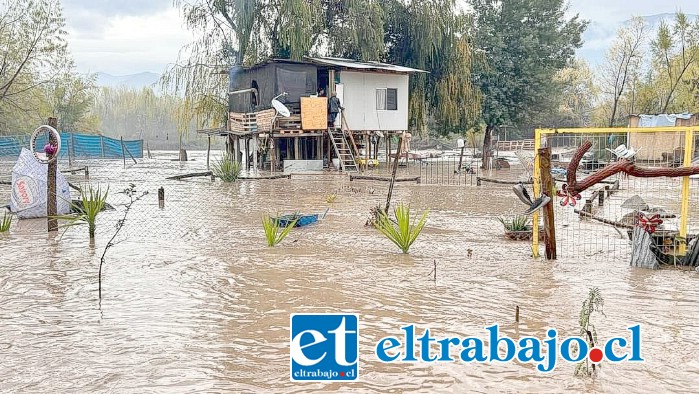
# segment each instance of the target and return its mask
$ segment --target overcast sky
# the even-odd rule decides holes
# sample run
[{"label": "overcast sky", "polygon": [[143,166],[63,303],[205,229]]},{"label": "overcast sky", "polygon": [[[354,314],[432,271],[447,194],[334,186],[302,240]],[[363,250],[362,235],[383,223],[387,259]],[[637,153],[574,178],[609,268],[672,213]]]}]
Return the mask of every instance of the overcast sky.
[{"label": "overcast sky", "polygon": [[[79,72],[105,72],[116,76],[148,71],[162,74],[168,64],[174,62],[181,47],[192,40],[191,34],[184,29],[179,11],[172,6],[172,0],[62,0],[70,44]],[[689,14],[699,14],[699,0],[571,0],[571,11],[576,12],[593,23],[586,35],[587,40],[586,49],[604,47],[608,41],[605,37],[605,32],[614,30],[619,22],[629,19],[635,15],[644,16],[663,13],[673,13],[679,9]]]}]

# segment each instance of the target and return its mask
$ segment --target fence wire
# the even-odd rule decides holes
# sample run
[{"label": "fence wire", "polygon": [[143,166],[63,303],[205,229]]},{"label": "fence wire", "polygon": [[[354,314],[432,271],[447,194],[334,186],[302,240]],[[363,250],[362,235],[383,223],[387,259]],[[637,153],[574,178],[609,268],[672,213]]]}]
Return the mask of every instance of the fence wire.
[{"label": "fence wire", "polygon": [[[676,177],[641,178],[619,173],[583,192],[581,200],[573,207],[560,205],[561,198],[555,198],[555,207],[557,252],[559,257],[600,257],[606,259],[627,259],[631,253],[631,232],[636,223],[640,211],[661,215],[663,222],[654,235],[656,243],[662,246],[664,252],[670,254],[680,254],[681,216],[684,178]],[[682,167],[685,149],[691,149],[692,159],[697,160],[697,131],[691,146],[685,148],[685,132],[669,130],[655,132],[641,131],[637,132],[632,130],[597,132],[588,134],[572,133],[541,134],[541,147],[550,146],[552,153],[552,173],[557,179],[556,186],[559,191],[565,181],[566,169],[575,150],[585,141],[592,141],[592,147],[583,159],[577,173],[579,181],[618,159],[613,151],[636,155],[631,158],[637,166],[656,168]],[[695,238],[699,232],[699,193],[697,186],[698,179],[691,179],[688,199],[690,209],[687,222],[687,241]]]}]

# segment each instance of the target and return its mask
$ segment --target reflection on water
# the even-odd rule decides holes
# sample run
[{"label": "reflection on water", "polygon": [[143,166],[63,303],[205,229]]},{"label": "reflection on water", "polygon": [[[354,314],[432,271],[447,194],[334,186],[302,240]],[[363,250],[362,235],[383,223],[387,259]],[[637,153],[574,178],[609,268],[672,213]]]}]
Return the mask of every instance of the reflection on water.
[{"label": "reflection on water", "polygon": [[[394,192],[395,201],[410,202],[415,209],[431,209],[428,225],[408,257],[364,224],[370,208],[385,201],[386,183],[353,182],[327,175],[297,177],[291,180],[245,181],[230,185],[199,178],[181,182],[164,180],[167,176],[202,170],[202,156],[192,155],[198,160],[184,164],[154,159],[124,169],[121,162],[90,163],[91,183],[110,184],[110,201],[118,210],[101,215],[94,248],[87,241],[87,228],[69,228],[61,238],[48,239],[43,219],[15,223],[10,234],[0,237],[0,391],[143,392],[147,391],[282,392],[337,391],[370,392],[545,392],[693,391],[699,383],[697,273],[671,270],[652,272],[628,268],[628,259],[565,258],[555,262],[532,260],[530,247],[525,243],[504,241],[495,216],[512,211],[517,199],[507,188],[466,186],[437,188],[424,185],[400,184]],[[439,336],[483,336],[483,326],[500,323],[507,336],[543,335],[546,327],[557,327],[564,335],[576,335],[579,308],[590,286],[599,286],[606,300],[604,317],[596,319],[600,338],[623,334],[627,326],[642,323],[644,364],[606,364],[596,380],[573,378],[573,365],[562,364],[551,374],[541,375],[530,365],[509,364],[469,365],[461,364],[379,364],[371,349],[379,338],[399,333],[401,323],[415,323]],[[350,385],[289,382],[288,329],[290,312],[359,312],[361,339],[361,381]],[[335,191],[339,196],[322,223],[295,231],[277,248],[266,248],[259,216],[264,212],[325,211],[325,196]],[[97,269],[102,252],[128,199],[118,192],[132,182],[151,193],[133,207],[122,233],[106,256],[102,308],[97,299]],[[158,209],[156,189],[162,185],[166,191],[165,209]],[[435,260],[439,263],[436,284],[427,277]],[[9,187],[0,186],[0,202],[9,199]],[[521,323],[514,326],[514,309],[521,306]],[[11,163],[0,164],[0,176],[7,174]],[[465,257],[468,248],[473,249],[473,258]]]}]

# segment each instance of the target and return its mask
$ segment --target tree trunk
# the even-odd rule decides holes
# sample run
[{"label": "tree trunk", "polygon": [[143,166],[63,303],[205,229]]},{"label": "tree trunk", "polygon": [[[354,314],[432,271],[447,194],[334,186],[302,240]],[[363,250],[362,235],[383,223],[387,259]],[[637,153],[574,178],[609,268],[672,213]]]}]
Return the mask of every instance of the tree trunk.
[{"label": "tree trunk", "polygon": [[491,150],[492,132],[495,126],[490,124],[486,126],[484,134],[484,139],[482,153],[482,164],[481,169],[488,169],[488,163],[490,162],[491,154]]},{"label": "tree trunk", "polygon": [[616,115],[618,104],[619,99],[618,97],[620,96],[615,96],[613,103],[612,111],[609,124],[609,127],[613,127]]}]

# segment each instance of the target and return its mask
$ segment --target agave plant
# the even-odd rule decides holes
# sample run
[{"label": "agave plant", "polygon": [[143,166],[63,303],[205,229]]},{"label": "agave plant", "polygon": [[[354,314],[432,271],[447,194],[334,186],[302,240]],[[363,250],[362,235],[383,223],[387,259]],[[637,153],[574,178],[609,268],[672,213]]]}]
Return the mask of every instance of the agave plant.
[{"label": "agave plant", "polygon": [[12,216],[7,214],[8,213],[4,213],[3,216],[2,221],[0,221],[0,233],[9,231],[12,221]]},{"label": "agave plant", "polygon": [[529,218],[526,216],[519,215],[521,216],[516,216],[511,219],[497,218],[504,226],[507,231],[530,231],[529,224]]},{"label": "agave plant", "polygon": [[239,177],[241,173],[241,169],[240,164],[236,161],[232,160],[230,156],[225,156],[223,159],[216,161],[213,165],[212,171],[214,175],[220,179],[225,182],[235,182]]},{"label": "agave plant", "polygon": [[395,218],[395,222],[382,210],[378,209],[378,217],[374,225],[377,229],[380,232],[401,249],[403,253],[407,254],[411,246],[416,240],[420,234],[426,222],[429,211],[425,211],[420,219],[415,224],[416,218],[410,218],[410,207],[400,203],[394,210]]},{"label": "agave plant", "polygon": [[281,226],[280,222],[279,217],[273,217],[266,213],[262,218],[262,222],[265,233],[266,240],[269,247],[273,247],[279,244],[283,239],[287,237],[291,230],[296,225],[298,218],[293,220],[292,222],[288,223],[286,227]]},{"label": "agave plant", "polygon": [[80,200],[70,203],[72,210],[77,214],[59,216],[56,218],[67,220],[66,226],[70,226],[82,224],[88,224],[89,237],[92,239],[95,237],[96,223],[97,216],[104,208],[109,189],[102,192],[100,187],[94,188],[90,184],[87,189],[83,188],[80,192]]}]

